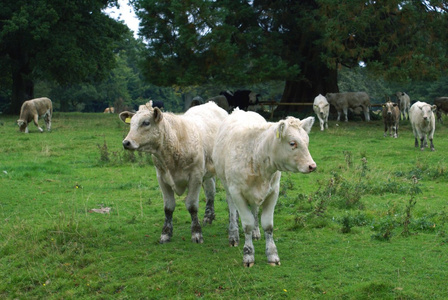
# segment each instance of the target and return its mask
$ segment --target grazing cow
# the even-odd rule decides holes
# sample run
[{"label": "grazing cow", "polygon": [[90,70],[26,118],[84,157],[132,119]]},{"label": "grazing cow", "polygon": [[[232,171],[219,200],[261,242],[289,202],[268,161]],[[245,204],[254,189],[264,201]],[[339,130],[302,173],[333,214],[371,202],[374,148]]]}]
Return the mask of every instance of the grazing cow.
[{"label": "grazing cow", "polygon": [[410,97],[404,92],[397,92],[396,95],[403,120],[407,119],[408,121],[409,119],[410,99]]},{"label": "grazing cow", "polygon": [[445,116],[448,112],[448,97],[439,97],[434,100],[434,105],[438,106],[437,107],[436,113],[438,121],[441,123],[439,124],[443,124],[442,114],[445,114]]},{"label": "grazing cow", "polygon": [[226,97],[230,108],[231,109],[238,107],[243,110],[247,110],[249,105],[251,105],[258,104],[259,100],[260,94],[256,94],[256,93],[249,90],[238,90],[233,93],[229,91],[221,92],[220,95],[222,95]]},{"label": "grazing cow", "polygon": [[431,106],[430,104],[423,102],[418,101],[412,105],[409,111],[409,115],[415,139],[415,147],[419,147],[418,140],[419,138],[421,142],[420,149],[423,151],[426,146],[427,148],[427,138],[430,142],[430,146],[431,152],[435,150],[433,143],[433,139],[435,128],[435,120],[433,112],[437,109],[436,105]]},{"label": "grazing cow", "polygon": [[218,96],[213,97],[206,100],[206,102],[210,102],[210,101],[214,102],[220,107],[228,112],[230,112],[230,109],[229,104],[226,97],[222,95],[218,95]]},{"label": "grazing cow", "polygon": [[228,115],[226,111],[218,107],[215,103],[211,102],[197,106],[191,108],[182,115],[177,115],[170,113],[163,113],[158,107],[154,108],[150,105],[142,105],[136,113],[123,112],[119,115],[123,122],[130,123],[130,130],[123,142],[124,149],[142,151],[151,153],[157,173],[157,179],[163,195],[165,216],[165,221],[159,243],[169,242],[173,234],[172,218],[175,207],[175,198],[174,194],[181,195],[188,189],[185,204],[191,216],[192,222],[191,229],[193,242],[199,243],[203,242],[202,232],[197,215],[199,203],[199,196],[201,185],[203,185],[207,200],[204,223],[212,223],[214,216],[214,197],[215,193],[214,168],[211,157],[215,136],[219,126],[223,120]]},{"label": "grazing cow", "polygon": [[348,121],[347,113],[350,108],[355,114],[361,111],[364,112],[364,116],[366,121],[370,121],[369,109],[370,105],[370,99],[367,93],[363,92],[345,92],[343,93],[327,93],[325,96],[329,103],[335,107],[338,114],[337,121],[340,121],[341,112],[343,112],[345,116],[345,121]]},{"label": "grazing cow", "polygon": [[47,130],[50,131],[51,129],[51,120],[53,109],[51,99],[45,97],[41,98],[38,98],[26,101],[22,104],[20,116],[17,122],[19,126],[20,131],[27,133],[29,132],[28,125],[32,120],[41,133],[44,130],[39,126],[38,121],[38,117],[43,117],[45,121]]},{"label": "grazing cow", "polygon": [[387,132],[389,131],[390,136],[392,136],[395,138],[399,137],[398,136],[398,132],[400,116],[400,110],[397,104],[390,101],[389,101],[382,105],[382,115],[385,128],[384,135],[384,137],[387,137]]},{"label": "grazing cow", "polygon": [[114,107],[109,107],[105,109],[104,112],[105,113],[114,113],[115,111]]},{"label": "grazing cow", "polygon": [[320,124],[321,131],[324,131],[324,127],[328,129],[328,118],[329,114],[330,106],[326,98],[320,94],[314,99],[313,108],[315,113],[318,117]]},{"label": "grazing cow", "polygon": [[254,263],[254,247],[252,242],[254,229],[258,228],[258,208],[262,207],[261,224],[265,233],[267,262],[275,266],[280,264],[276,246],[273,237],[273,215],[279,192],[281,171],[309,173],[316,169],[316,165],[311,156],[308,149],[309,140],[308,133],[311,129],[314,122],[314,117],[309,117],[303,120],[289,117],[276,123],[268,123],[259,113],[242,111],[237,108],[224,121],[220,128],[216,137],[212,158],[214,162],[217,176],[224,186],[229,207],[229,242],[231,246],[237,246],[239,242],[238,223],[238,213],[241,218],[245,239],[243,262],[244,266],[251,267]]}]

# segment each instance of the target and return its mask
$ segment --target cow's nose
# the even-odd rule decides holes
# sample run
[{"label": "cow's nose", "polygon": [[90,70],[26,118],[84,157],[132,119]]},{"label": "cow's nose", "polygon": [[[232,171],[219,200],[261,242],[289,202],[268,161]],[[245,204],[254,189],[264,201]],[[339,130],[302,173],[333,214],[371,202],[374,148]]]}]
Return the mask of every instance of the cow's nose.
[{"label": "cow's nose", "polygon": [[317,168],[317,166],[314,162],[313,164],[310,164],[309,167],[309,171],[312,172]]},{"label": "cow's nose", "polygon": [[131,142],[127,140],[123,140],[123,141],[122,143],[124,148],[126,149],[130,149],[131,143]]}]

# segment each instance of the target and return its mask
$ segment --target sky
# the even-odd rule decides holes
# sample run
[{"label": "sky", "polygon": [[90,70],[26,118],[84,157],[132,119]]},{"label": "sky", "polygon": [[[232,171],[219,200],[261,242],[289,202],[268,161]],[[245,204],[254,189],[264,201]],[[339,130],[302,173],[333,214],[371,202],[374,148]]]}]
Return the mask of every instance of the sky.
[{"label": "sky", "polygon": [[134,38],[138,38],[139,21],[136,16],[132,7],[128,5],[128,1],[126,0],[118,0],[119,6],[120,4],[120,10],[115,7],[106,9],[105,11],[108,15],[117,20],[124,21],[124,22],[134,33]]}]

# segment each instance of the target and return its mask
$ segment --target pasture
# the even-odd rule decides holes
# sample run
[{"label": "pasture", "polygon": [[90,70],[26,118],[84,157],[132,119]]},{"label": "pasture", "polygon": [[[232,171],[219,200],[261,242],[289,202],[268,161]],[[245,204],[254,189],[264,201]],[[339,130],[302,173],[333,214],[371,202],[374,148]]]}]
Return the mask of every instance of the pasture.
[{"label": "pasture", "polygon": [[[274,217],[274,235],[282,265],[274,267],[267,264],[264,252],[264,237],[255,243],[255,265],[251,268],[242,268],[243,235],[240,231],[240,247],[229,248],[227,237],[227,207],[223,188],[218,181],[215,203],[216,218],[212,225],[203,227],[204,244],[193,244],[190,240],[190,216],[179,196],[173,218],[174,233],[170,244],[158,244],[164,218],[162,198],[150,157],[122,150],[121,142],[129,128],[114,114],[54,113],[51,132],[39,133],[33,124],[28,135],[20,133],[13,116],[0,116],[0,299],[198,299],[278,299],[285,298],[310,299],[448,299],[448,161],[448,125],[437,124],[434,138],[435,152],[415,148],[411,127],[407,121],[401,122],[398,139],[383,136],[384,129],[382,121],[344,123],[330,120],[328,130],[320,132],[317,118],[310,135],[310,151],[317,165],[317,171],[308,175],[283,173],[280,194]],[[202,193],[199,214],[202,220],[205,204]],[[110,213],[102,214],[91,210],[103,208],[111,208]]]}]

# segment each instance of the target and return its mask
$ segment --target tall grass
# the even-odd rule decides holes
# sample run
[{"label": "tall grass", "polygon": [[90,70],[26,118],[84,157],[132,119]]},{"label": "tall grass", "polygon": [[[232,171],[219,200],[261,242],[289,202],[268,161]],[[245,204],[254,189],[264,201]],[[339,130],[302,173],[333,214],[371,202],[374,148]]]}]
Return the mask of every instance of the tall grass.
[{"label": "tall grass", "polygon": [[[447,279],[448,245],[447,170],[448,128],[437,125],[434,141],[436,152],[414,148],[412,132],[407,121],[401,125],[399,139],[384,138],[381,121],[338,123],[330,121],[330,129],[322,132],[316,126],[310,134],[310,151],[318,166],[317,171],[309,175],[283,173],[279,200],[276,208],[274,236],[283,265],[276,267],[268,266],[263,250],[256,251],[256,265],[248,270],[242,267],[242,247],[230,248],[227,241],[227,210],[224,190],[218,181],[216,201],[216,218],[213,224],[203,228],[204,244],[198,245],[190,242],[190,217],[180,196],[173,219],[174,231],[172,242],[161,245],[157,243],[164,222],[163,203],[150,155],[122,151],[121,141],[129,129],[114,115],[100,114],[56,113],[53,119],[53,132],[40,134],[32,126],[28,135],[18,133],[14,117],[2,116],[0,155],[0,279],[0,298],[13,299],[111,298],[152,299],[290,298],[309,299],[319,298],[340,299],[446,299],[448,295]],[[100,214],[91,210],[110,206],[110,213]],[[205,210],[205,196],[201,193],[200,214]],[[256,249],[264,249],[262,239]]]}]

